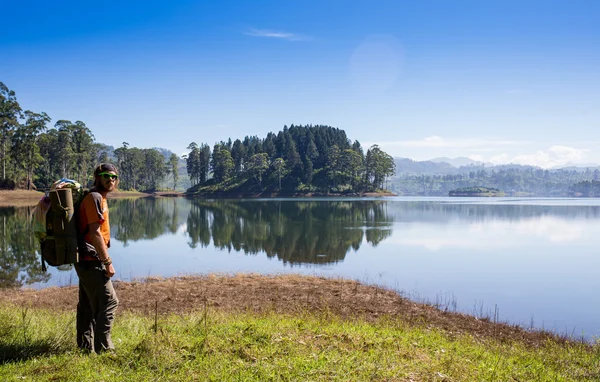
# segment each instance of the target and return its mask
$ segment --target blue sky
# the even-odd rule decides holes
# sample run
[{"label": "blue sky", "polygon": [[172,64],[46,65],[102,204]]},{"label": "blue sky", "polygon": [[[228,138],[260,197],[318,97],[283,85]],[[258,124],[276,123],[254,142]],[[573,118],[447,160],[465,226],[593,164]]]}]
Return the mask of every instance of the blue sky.
[{"label": "blue sky", "polygon": [[325,124],[343,129],[351,139],[360,141],[364,148],[376,143],[392,155],[421,160],[444,156],[464,156],[495,163],[523,163],[548,167],[570,163],[600,163],[600,1],[479,0],[475,1],[281,1],[59,1],[4,1],[0,47],[0,80],[16,93],[23,108],[48,113],[55,123],[58,119],[81,120],[94,132],[97,141],[120,147],[123,141],[137,147],[164,147],[182,155],[190,142],[207,143],[275,132],[290,124]]}]

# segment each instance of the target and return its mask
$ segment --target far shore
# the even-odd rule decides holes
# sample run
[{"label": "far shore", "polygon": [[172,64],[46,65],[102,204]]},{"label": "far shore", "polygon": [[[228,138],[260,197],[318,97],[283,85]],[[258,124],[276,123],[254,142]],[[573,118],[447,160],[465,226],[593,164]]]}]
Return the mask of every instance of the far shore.
[{"label": "far shore", "polygon": [[[203,195],[193,194],[189,194],[179,191],[158,191],[150,193],[118,190],[108,194],[109,199],[137,198],[142,197],[173,197],[204,198],[266,198],[289,197],[379,197],[398,196],[390,192],[354,194],[349,195],[339,194],[319,194],[319,193],[284,195],[285,194],[253,195],[234,195],[225,193],[219,194],[207,194]],[[20,190],[0,190],[0,207],[12,206],[23,207],[36,205],[40,199],[44,196],[45,192],[32,190]]]},{"label": "far shore", "polygon": [[[0,206],[32,206],[38,203],[38,202],[45,194],[45,192],[32,190],[0,190]],[[108,194],[108,198],[112,199],[121,198],[133,198],[155,196],[173,196],[177,193],[177,196],[183,196],[183,193],[165,192],[157,192],[152,194],[134,191],[115,191]]]},{"label": "far shore", "polygon": [[364,197],[382,197],[399,196],[396,194],[388,191],[380,192],[350,193],[346,194],[336,193],[308,192],[309,193],[279,193],[275,192],[269,193],[260,193],[254,194],[248,193],[228,192],[199,193],[184,193],[184,196],[190,198],[209,199],[216,199],[221,198],[225,199],[248,198],[301,198],[322,197],[341,198]]}]

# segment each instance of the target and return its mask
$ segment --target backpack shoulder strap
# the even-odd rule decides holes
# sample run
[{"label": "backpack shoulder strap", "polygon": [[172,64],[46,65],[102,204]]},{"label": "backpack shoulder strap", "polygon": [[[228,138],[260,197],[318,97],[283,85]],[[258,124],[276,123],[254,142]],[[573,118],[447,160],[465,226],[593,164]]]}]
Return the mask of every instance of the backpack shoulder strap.
[{"label": "backpack shoulder strap", "polygon": [[[80,196],[76,205],[77,215],[76,213],[77,219],[79,219],[79,209],[84,199],[88,194],[95,193],[100,194],[99,192],[93,189],[89,190],[85,190]],[[82,239],[89,231],[89,225],[85,225],[87,226],[84,228],[83,232],[80,233]]]}]

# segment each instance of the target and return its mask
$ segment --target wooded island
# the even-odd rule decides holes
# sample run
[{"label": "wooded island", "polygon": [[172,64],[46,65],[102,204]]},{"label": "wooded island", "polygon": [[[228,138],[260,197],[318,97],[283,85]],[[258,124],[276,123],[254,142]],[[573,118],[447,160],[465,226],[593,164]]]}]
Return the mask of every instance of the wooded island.
[{"label": "wooded island", "polygon": [[454,197],[498,197],[505,196],[505,193],[496,188],[482,187],[467,187],[463,188],[460,188],[449,192],[449,196]]}]

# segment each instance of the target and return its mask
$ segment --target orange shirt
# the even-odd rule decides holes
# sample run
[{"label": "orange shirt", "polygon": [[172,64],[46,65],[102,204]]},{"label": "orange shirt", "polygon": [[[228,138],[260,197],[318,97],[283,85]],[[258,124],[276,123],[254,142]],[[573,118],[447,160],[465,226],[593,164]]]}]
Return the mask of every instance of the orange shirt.
[{"label": "orange shirt", "polygon": [[83,240],[91,244],[90,233],[85,231],[87,226],[92,223],[100,223],[100,231],[105,243],[108,248],[110,241],[110,235],[109,216],[107,200],[98,192],[89,192],[84,198],[81,203],[79,210],[79,226],[80,232],[86,232]]}]

